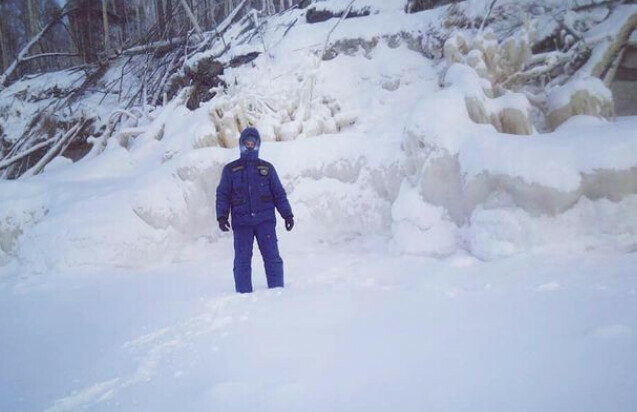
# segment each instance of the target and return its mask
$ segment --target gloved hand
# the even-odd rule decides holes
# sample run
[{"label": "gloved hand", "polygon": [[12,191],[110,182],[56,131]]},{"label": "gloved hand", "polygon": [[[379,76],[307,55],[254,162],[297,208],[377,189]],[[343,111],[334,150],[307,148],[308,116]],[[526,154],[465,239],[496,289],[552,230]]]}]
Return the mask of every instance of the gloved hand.
[{"label": "gloved hand", "polygon": [[224,232],[228,232],[230,229],[230,224],[227,218],[225,217],[220,217],[218,220],[220,230]]},{"label": "gloved hand", "polygon": [[289,217],[285,219],[285,227],[287,231],[291,231],[294,226],[294,221],[293,217]]}]

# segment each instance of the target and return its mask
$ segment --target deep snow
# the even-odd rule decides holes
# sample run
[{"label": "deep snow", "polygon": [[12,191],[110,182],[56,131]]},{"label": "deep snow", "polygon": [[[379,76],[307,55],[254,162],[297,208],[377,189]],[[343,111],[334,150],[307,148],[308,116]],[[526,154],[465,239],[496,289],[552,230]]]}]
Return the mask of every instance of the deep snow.
[{"label": "deep snow", "polygon": [[255,294],[235,295],[232,290],[230,237],[221,240],[213,256],[211,245],[202,242],[178,262],[137,271],[113,268],[87,269],[47,274],[46,279],[21,279],[18,272],[4,269],[0,301],[0,359],[0,411],[68,410],[169,411],[179,410],[270,411],[414,411],[418,410],[529,411],[601,410],[632,411],[637,399],[635,392],[637,357],[637,254],[527,255],[486,263],[461,254],[442,260],[392,255],[356,244],[337,250],[329,246],[299,247],[295,239],[304,233],[301,225],[294,232],[281,234],[281,250],[285,261],[287,288],[267,291],[260,259],[254,258]]}]

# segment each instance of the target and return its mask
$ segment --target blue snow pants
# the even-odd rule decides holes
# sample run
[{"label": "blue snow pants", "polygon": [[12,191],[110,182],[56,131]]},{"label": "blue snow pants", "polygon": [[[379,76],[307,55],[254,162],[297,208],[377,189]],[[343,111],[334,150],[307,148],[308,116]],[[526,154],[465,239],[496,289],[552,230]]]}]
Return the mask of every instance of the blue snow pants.
[{"label": "blue snow pants", "polygon": [[236,291],[240,293],[249,293],[253,291],[251,275],[251,264],[254,238],[256,237],[259,249],[263,258],[268,288],[280,287],[284,287],[283,274],[283,262],[279,253],[275,228],[275,223],[271,221],[266,221],[256,225],[238,226],[233,229],[235,254],[234,263],[234,275]]}]

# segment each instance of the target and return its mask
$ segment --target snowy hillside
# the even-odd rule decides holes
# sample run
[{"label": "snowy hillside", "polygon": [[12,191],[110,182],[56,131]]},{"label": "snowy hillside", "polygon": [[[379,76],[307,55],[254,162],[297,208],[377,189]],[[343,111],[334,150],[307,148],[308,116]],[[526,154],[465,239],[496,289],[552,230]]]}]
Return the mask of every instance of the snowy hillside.
[{"label": "snowy hillside", "polygon": [[[90,151],[79,159],[61,156],[32,164],[16,179],[0,181],[0,410],[278,410],[336,410],[630,411],[636,403],[637,322],[637,116],[614,117],[611,92],[597,76],[591,60],[572,76],[538,88],[510,67],[533,67],[527,27],[508,34],[505,20],[491,30],[445,28],[450,15],[478,18],[488,12],[491,1],[471,1],[406,14],[415,3],[402,0],[325,0],[270,16],[251,37],[245,34],[244,19],[228,28],[229,53],[218,37],[189,56],[184,66],[194,71],[213,60],[226,66],[213,98],[190,108],[193,89],[183,88],[159,105],[145,104],[122,111],[120,96],[86,92],[72,104],[73,114],[58,113],[59,125],[82,116],[84,123],[71,127],[68,136],[88,125],[104,132],[89,139]],[[215,218],[215,191],[224,165],[238,157],[237,136],[244,126],[257,126],[264,140],[259,155],[276,166],[298,222],[292,232],[278,231],[288,287],[266,292],[258,255],[253,261],[256,294],[235,297],[232,282],[232,235],[219,232]],[[33,123],[29,114],[57,101],[53,89],[64,91],[85,80],[82,73],[65,71],[18,81],[0,92],[4,139],[14,144]],[[549,14],[565,2],[546,1],[537,16],[534,36],[546,36],[554,29]],[[636,5],[626,5],[605,23],[615,35],[637,12]],[[127,64],[123,58],[103,73],[103,84],[117,84]],[[310,10],[333,15],[323,21],[308,22]],[[591,55],[601,61],[603,38]],[[584,31],[591,45],[598,30]],[[444,33],[446,40],[437,45],[434,33]],[[137,91],[137,77],[124,80]],[[255,58],[235,66],[235,57]],[[523,66],[515,62],[527,50]]]}]

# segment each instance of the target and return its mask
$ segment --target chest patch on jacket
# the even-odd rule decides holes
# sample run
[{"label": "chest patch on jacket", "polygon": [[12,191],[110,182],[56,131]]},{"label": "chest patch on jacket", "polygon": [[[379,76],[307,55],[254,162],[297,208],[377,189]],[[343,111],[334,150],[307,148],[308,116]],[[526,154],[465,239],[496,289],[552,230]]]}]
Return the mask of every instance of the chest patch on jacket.
[{"label": "chest patch on jacket", "polygon": [[236,172],[244,169],[245,167],[243,165],[239,165],[234,167],[231,169],[231,172]]},{"label": "chest patch on jacket", "polygon": [[259,166],[258,169],[260,175],[263,176],[268,176],[269,172],[269,168],[266,166]]}]

